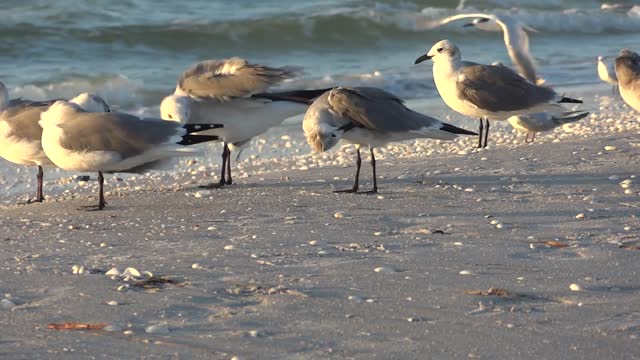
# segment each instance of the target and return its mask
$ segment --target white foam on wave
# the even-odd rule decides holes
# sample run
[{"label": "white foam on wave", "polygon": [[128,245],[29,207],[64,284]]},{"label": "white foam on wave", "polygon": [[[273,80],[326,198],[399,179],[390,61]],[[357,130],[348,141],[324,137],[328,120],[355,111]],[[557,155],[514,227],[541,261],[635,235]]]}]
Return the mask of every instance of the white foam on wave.
[{"label": "white foam on wave", "polygon": [[83,92],[88,92],[97,94],[104,98],[110,104],[116,104],[122,106],[134,105],[139,102],[143,86],[142,82],[130,79],[122,75],[106,76],[108,77],[72,79],[40,85],[31,84],[17,87],[10,90],[11,98],[20,98],[32,100],[46,100],[56,98],[71,98]]}]

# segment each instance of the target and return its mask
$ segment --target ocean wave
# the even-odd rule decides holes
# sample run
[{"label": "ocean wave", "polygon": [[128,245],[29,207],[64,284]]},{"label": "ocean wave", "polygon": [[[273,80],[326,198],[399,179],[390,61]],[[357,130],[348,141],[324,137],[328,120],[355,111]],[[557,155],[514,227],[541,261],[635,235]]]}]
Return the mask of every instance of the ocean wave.
[{"label": "ocean wave", "polygon": [[[392,41],[412,42],[418,40],[427,41],[445,37],[447,33],[462,33],[470,30],[461,28],[457,23],[434,29],[432,25],[434,20],[457,13],[450,8],[430,8],[420,9],[378,6],[374,7],[340,8],[304,16],[281,16],[264,18],[221,21],[184,21],[168,24],[127,25],[119,26],[99,26],[89,29],[82,28],[41,26],[26,23],[14,25],[0,25],[0,31],[4,33],[9,44],[18,44],[39,39],[58,42],[67,40],[106,45],[142,46],[162,50],[181,50],[199,48],[236,50],[240,49],[270,49],[274,50],[296,48],[300,49],[359,48]],[[511,9],[497,13],[507,13],[518,18],[542,33],[607,34],[614,32],[640,32],[640,16],[623,14],[597,9],[569,9],[561,11]]]}]

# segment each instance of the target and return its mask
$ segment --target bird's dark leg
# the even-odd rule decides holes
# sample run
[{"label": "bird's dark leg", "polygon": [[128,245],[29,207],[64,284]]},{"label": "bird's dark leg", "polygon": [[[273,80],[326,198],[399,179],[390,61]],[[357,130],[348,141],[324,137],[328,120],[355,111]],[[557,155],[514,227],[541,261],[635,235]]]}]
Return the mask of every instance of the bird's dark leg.
[{"label": "bird's dark leg", "polygon": [[104,177],[101,171],[98,172],[99,191],[99,195],[98,210],[103,210],[106,204],[104,197]]},{"label": "bird's dark leg", "polygon": [[479,121],[479,132],[478,130],[479,141],[478,148],[482,148],[482,142],[483,136],[482,138],[483,130],[483,118],[480,118]]},{"label": "bird's dark leg", "polygon": [[357,166],[356,173],[354,183],[352,188],[351,189],[339,190],[334,191],[334,193],[356,193],[359,187],[359,177],[361,166],[361,159],[360,148],[358,147],[356,148],[357,152],[356,164]]},{"label": "bird's dark leg", "polygon": [[[525,139],[525,143],[532,143],[534,139],[535,133],[529,132],[527,132],[526,135]],[[532,135],[531,137],[529,136]]]},{"label": "bird's dark leg", "polygon": [[224,186],[225,184],[225,174],[227,161],[229,161],[230,157],[229,155],[230,153],[227,143],[223,143],[222,162],[220,178],[219,182],[215,183],[211,183],[207,185],[203,185],[199,186],[199,188],[210,189],[216,189]]},{"label": "bird's dark leg", "polygon": [[370,147],[370,160],[372,169],[373,183],[373,189],[367,192],[364,193],[368,194],[376,194],[378,191],[377,184],[376,163],[376,159],[375,159],[373,147]]},{"label": "bird's dark leg", "polygon": [[17,203],[20,205],[33,204],[31,203],[43,202],[44,199],[42,187],[43,187],[43,171],[42,167],[38,164],[37,181],[37,185],[36,198],[34,199],[29,199],[25,202],[21,202]]},{"label": "bird's dark leg", "polygon": [[483,148],[486,148],[488,144],[488,133],[489,135],[490,124],[489,119],[485,118],[486,124],[484,136],[484,143]]},{"label": "bird's dark leg", "polygon": [[226,165],[227,177],[224,184],[229,185],[233,184],[233,182],[231,174],[231,151],[226,143],[225,144],[226,148],[227,146],[227,161]]},{"label": "bird's dark leg", "polygon": [[98,173],[99,193],[98,205],[82,206],[80,207],[83,208],[87,211],[93,211],[102,210],[105,208],[106,202],[104,198],[104,178],[103,174],[100,170]]},{"label": "bird's dark leg", "polygon": [[44,201],[43,188],[43,171],[42,167],[38,164],[37,182],[38,180],[37,188],[37,192],[35,202],[42,202]]}]

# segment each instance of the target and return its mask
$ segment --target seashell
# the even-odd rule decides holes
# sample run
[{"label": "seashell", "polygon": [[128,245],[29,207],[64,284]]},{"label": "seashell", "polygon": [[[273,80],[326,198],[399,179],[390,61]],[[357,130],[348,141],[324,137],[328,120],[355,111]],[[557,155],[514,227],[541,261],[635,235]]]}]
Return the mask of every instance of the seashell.
[{"label": "seashell", "polygon": [[136,269],[132,267],[127,267],[122,274],[123,276],[136,277],[140,277],[141,275],[141,273]]},{"label": "seashell", "polygon": [[579,284],[573,283],[569,285],[570,290],[573,291],[582,291],[583,289]]},{"label": "seashell", "polygon": [[16,305],[15,303],[8,299],[4,299],[0,300],[0,308],[9,310],[15,307]]},{"label": "seashell", "polygon": [[387,274],[396,273],[397,271],[392,268],[388,267],[378,267],[373,270],[378,273],[382,273]]},{"label": "seashell", "polygon": [[145,328],[145,332],[151,334],[168,334],[170,331],[167,325],[161,324],[159,325],[152,325]]},{"label": "seashell", "polygon": [[106,272],[105,273],[106,276],[117,276],[121,274],[119,270],[116,268],[114,267],[112,268]]},{"label": "seashell", "polygon": [[101,330],[109,332],[114,332],[121,331],[122,329],[120,326],[116,325],[107,325]]}]

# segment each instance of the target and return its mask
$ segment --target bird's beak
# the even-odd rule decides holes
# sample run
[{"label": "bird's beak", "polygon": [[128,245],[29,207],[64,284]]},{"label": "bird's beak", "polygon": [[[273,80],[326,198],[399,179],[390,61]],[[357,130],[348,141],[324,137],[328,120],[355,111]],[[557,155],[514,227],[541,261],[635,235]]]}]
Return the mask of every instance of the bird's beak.
[{"label": "bird's beak", "polygon": [[473,23],[466,23],[468,24],[464,24],[463,27],[473,27],[476,25]]},{"label": "bird's beak", "polygon": [[418,64],[427,60],[429,60],[434,56],[429,56],[428,54],[424,54],[415,60],[414,64]]}]

